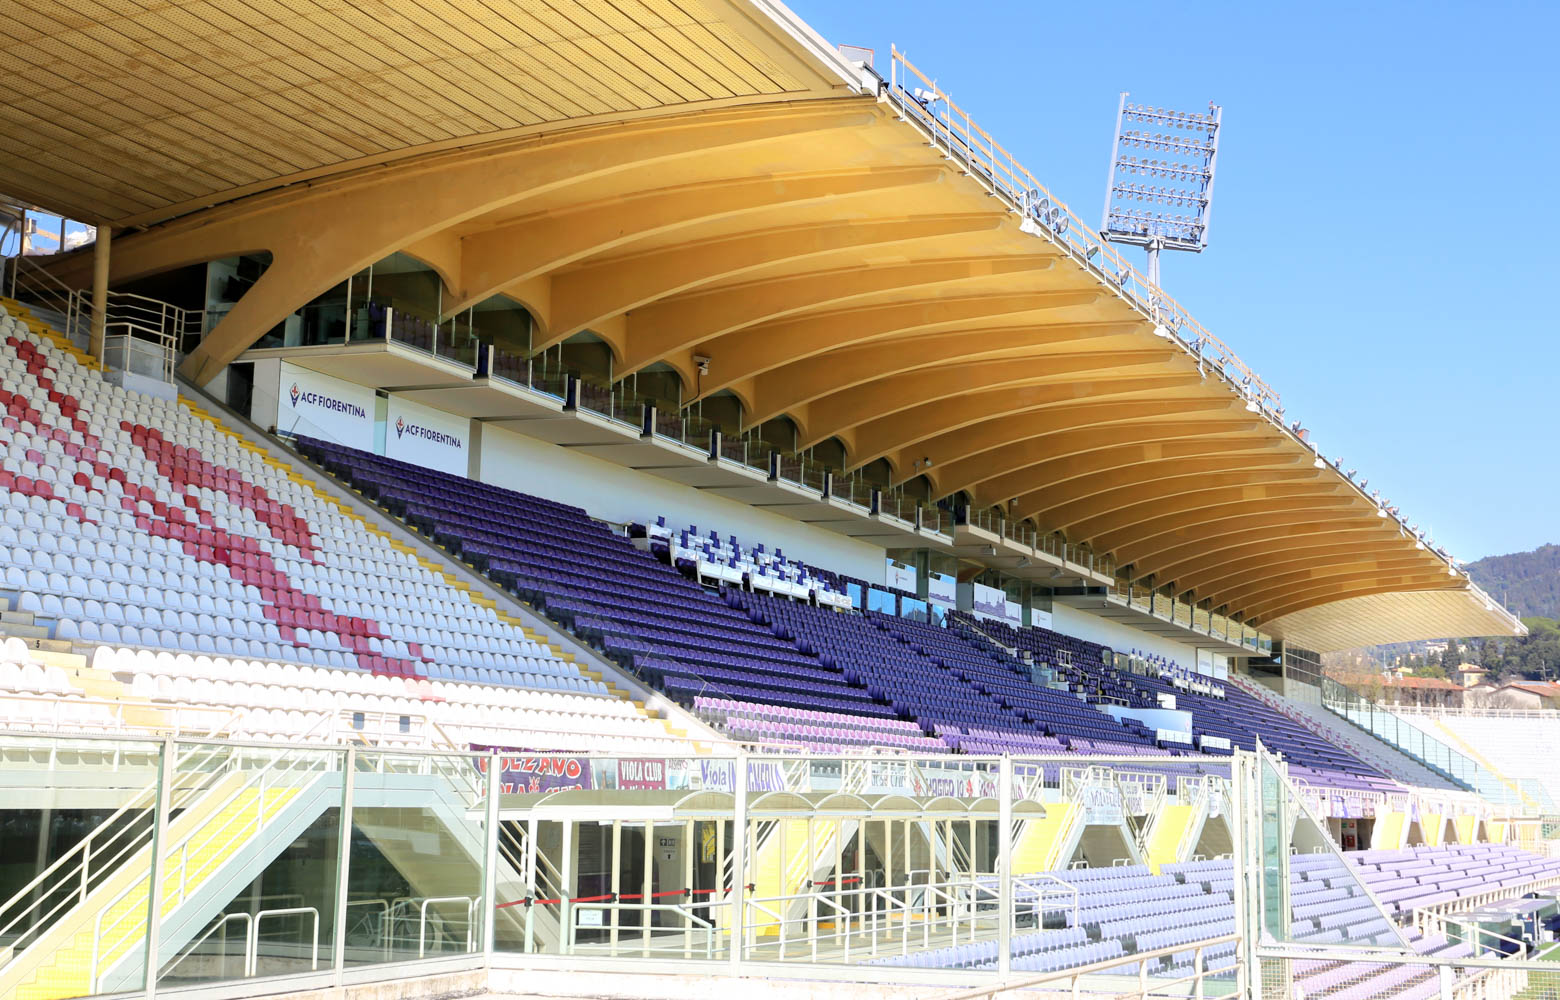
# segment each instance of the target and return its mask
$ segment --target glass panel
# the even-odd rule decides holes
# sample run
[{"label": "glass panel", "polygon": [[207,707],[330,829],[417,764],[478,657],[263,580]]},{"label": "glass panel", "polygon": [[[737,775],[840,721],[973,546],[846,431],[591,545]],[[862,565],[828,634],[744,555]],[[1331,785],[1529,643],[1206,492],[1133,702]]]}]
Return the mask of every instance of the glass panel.
[{"label": "glass panel", "polygon": [[173,986],[236,978],[304,973],[331,969],[345,751],[330,749],[234,747],[182,747],[178,789],[204,788],[200,795],[190,795],[176,822],[170,826],[165,857],[159,984]]},{"label": "glass panel", "polygon": [[[730,760],[655,756],[613,757],[513,751],[500,757],[501,802],[496,939],[498,949],[582,956],[714,960],[725,957],[731,917],[728,904],[734,882],[733,789],[735,774]],[[558,808],[558,799],[575,789],[589,789],[592,807],[586,815]],[[750,775],[757,784],[777,782],[759,769]]]},{"label": "glass panel", "polygon": [[353,824],[348,873],[345,963],[350,966],[470,953],[482,948],[482,895],[485,840],[482,829],[483,780],[472,755],[403,754],[361,749],[357,755],[353,795]]},{"label": "glass panel", "polygon": [[0,735],[7,784],[0,889],[0,975],[22,974],[24,984],[45,974],[55,997],[72,997],[138,988],[144,983],[145,950],[138,932],[145,929],[148,907],[147,888],[161,744],[153,742]]}]

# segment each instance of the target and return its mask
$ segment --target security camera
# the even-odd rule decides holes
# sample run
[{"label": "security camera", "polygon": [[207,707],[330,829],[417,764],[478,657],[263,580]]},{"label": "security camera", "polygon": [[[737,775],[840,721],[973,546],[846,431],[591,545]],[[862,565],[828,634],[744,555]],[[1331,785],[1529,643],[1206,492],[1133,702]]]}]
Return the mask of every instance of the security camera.
[{"label": "security camera", "polygon": [[694,355],[693,360],[698,370],[701,375],[709,373],[711,358],[706,355]]}]

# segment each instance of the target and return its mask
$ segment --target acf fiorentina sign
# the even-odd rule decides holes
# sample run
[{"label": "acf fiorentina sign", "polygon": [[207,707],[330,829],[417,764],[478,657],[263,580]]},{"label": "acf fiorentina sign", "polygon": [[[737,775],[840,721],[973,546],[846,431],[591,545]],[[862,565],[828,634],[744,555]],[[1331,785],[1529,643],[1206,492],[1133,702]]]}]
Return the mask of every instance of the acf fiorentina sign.
[{"label": "acf fiorentina sign", "polygon": [[279,367],[277,427],[280,431],[320,438],[363,450],[374,451],[375,433],[375,394],[373,389],[321,374],[284,362]]},{"label": "acf fiorentina sign", "polygon": [[389,428],[385,442],[386,457],[419,465],[450,474],[463,476],[468,473],[470,420],[404,400],[397,395],[390,395],[387,413]]}]

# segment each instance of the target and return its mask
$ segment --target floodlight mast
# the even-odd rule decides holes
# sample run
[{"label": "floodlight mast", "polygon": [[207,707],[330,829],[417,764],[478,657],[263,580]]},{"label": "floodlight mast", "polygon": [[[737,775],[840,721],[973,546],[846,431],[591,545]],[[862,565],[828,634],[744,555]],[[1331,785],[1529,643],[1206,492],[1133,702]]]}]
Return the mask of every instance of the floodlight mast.
[{"label": "floodlight mast", "polygon": [[[1128,92],[1121,92],[1100,233],[1109,242],[1142,247],[1147,251],[1147,279],[1152,286],[1160,288],[1160,252],[1166,249],[1200,252],[1207,244],[1222,108],[1210,102],[1207,114],[1185,112],[1127,104]],[[1152,186],[1137,180],[1118,180],[1118,176],[1169,179],[1172,186]],[[1154,124],[1191,133],[1185,136],[1147,131]],[[1125,152],[1130,148],[1160,154],[1165,159],[1154,159]],[[1158,209],[1193,210],[1191,214],[1168,217]],[[1128,209],[1124,203],[1130,199],[1148,203],[1147,209]]]}]

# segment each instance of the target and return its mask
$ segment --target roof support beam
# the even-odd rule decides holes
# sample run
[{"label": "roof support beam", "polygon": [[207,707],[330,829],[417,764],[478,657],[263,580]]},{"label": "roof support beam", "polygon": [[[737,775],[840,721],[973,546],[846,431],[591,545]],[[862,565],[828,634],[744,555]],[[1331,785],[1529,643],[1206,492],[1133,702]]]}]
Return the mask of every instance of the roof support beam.
[{"label": "roof support beam", "polygon": [[284,190],[252,198],[116,242],[112,277],[115,282],[219,258],[259,251],[272,253],[272,265],[182,363],[181,374],[202,385],[298,306],[394,251],[464,221],[589,178],[636,170],[650,170],[689,157],[795,138],[800,133],[859,127],[874,119],[870,109],[833,107],[816,103],[806,107],[762,107],[627,125],[575,130],[546,141],[495,143],[433,156],[395,171],[366,171],[341,177],[305,190]]},{"label": "roof support beam", "polygon": [[1089,452],[1067,455],[998,477],[981,484],[977,491],[984,505],[993,505],[1015,498],[1036,497],[1044,490],[1067,484],[1092,484],[1098,476],[1128,473],[1153,466],[1172,465],[1181,460],[1204,458],[1265,455],[1267,451],[1262,440],[1254,435],[1225,438],[1212,438],[1194,434],[1168,440],[1142,441],[1140,433],[1111,429],[1112,440]]},{"label": "roof support beam", "polygon": [[[1313,565],[1329,559],[1371,556],[1384,557],[1402,550],[1388,538],[1366,526],[1354,526],[1337,534],[1318,537],[1293,534],[1268,538],[1259,546],[1245,549],[1225,547],[1199,553],[1164,564],[1158,575],[1165,582],[1174,583],[1178,592],[1196,591],[1204,597],[1216,596],[1211,582],[1242,576],[1260,576],[1266,574],[1269,566]],[[1219,586],[1227,588],[1230,584],[1226,582]]]},{"label": "roof support beam", "polygon": [[[1059,354],[1044,358],[1000,359],[922,369],[866,384],[849,393],[837,394],[816,401],[794,412],[807,445],[858,428],[864,433],[852,436],[858,448],[849,458],[853,465],[870,462],[907,443],[907,434],[935,435],[999,416],[1011,418],[1060,401],[1083,403],[1095,401],[1078,391],[1080,386],[1104,387],[1107,395],[1119,397],[1122,393],[1107,391],[1112,384],[1163,387],[1171,378],[1138,374],[1165,355],[1153,352]],[[950,399],[956,400],[950,407],[934,405]],[[941,424],[928,419],[933,411]]]},{"label": "roof support beam", "polygon": [[[551,344],[605,319],[629,312],[629,350],[620,367],[625,374],[726,332],[763,321],[767,316],[750,312],[743,297],[727,294],[724,312],[703,297],[681,294],[718,281],[728,281],[767,267],[877,247],[898,246],[914,241],[942,240],[995,230],[1002,217],[984,214],[866,221],[843,225],[836,221],[777,228],[620,258],[555,275],[553,282],[554,320]],[[849,262],[828,288],[792,279],[792,295],[801,294],[800,305],[780,294],[765,303],[778,315],[807,309],[812,294],[819,304],[860,294],[895,287],[892,273],[877,279],[873,271]],[[1050,267],[1050,260],[1044,258],[1026,263],[923,265],[918,272],[902,275],[906,282],[949,280],[981,272],[998,273]],[[696,308],[702,306],[712,314],[698,318]]]},{"label": "roof support beam", "polygon": [[[1138,470],[1135,478],[1128,472],[1114,474],[1110,483],[1098,485],[1091,492],[1072,500],[1038,508],[1029,496],[1021,497],[1015,508],[1024,510],[1024,517],[1044,515],[1043,522],[1065,532],[1087,519],[1111,515],[1144,504],[1162,505],[1186,496],[1212,490],[1300,482],[1313,482],[1322,478],[1317,470],[1276,463],[1265,468],[1254,468],[1246,458],[1215,458],[1179,463],[1176,471],[1167,470],[1162,464]],[[1084,484],[1073,484],[1075,495],[1088,487]]]},{"label": "roof support beam", "polygon": [[1158,553],[1151,566],[1138,564],[1117,554],[1118,565],[1135,565],[1133,580],[1140,581],[1152,574],[1162,582],[1174,582],[1181,591],[1197,587],[1197,581],[1188,572],[1199,566],[1216,566],[1248,557],[1270,557],[1281,551],[1348,543],[1366,546],[1384,535],[1370,518],[1330,518],[1319,521],[1311,515],[1286,524],[1247,528],[1231,533],[1194,539]]},{"label": "roof support beam", "polygon": [[1431,573],[1423,577],[1403,576],[1390,581],[1380,581],[1352,586],[1333,583],[1314,588],[1252,611],[1251,620],[1257,624],[1315,606],[1356,597],[1402,592],[1453,589],[1459,586],[1448,577]]},{"label": "roof support beam", "polygon": [[[1204,400],[1159,402],[1161,418],[1204,411],[1208,419],[1141,419],[1151,415],[1148,403],[1135,404],[1145,408],[1136,415],[1112,415],[1113,404],[1099,404],[1091,422],[1034,433],[1027,426],[1001,440],[994,440],[994,430],[970,431],[971,444],[964,448],[946,435],[916,447],[935,462],[932,475],[944,496],[1056,459],[1130,442],[1147,444],[1197,437],[1233,437],[1254,431],[1259,425],[1245,413],[1218,420],[1219,409]],[[1013,498],[1000,496],[999,503]]]},{"label": "roof support beam", "polygon": [[1147,531],[1181,522],[1196,523],[1196,519],[1216,517],[1239,508],[1275,505],[1299,498],[1339,497],[1343,489],[1338,483],[1318,482],[1315,470],[1296,470],[1298,481],[1277,480],[1249,485],[1214,487],[1161,497],[1101,513],[1068,524],[1046,522],[1058,530],[1064,530],[1069,538],[1081,541],[1118,537],[1120,533]]},{"label": "roof support beam", "polygon": [[753,411],[744,417],[748,426],[758,425],[797,407],[919,368],[953,362],[968,362],[998,355],[1010,356],[1015,360],[1045,353],[1045,348],[1088,343],[1092,349],[1108,349],[1141,343],[1132,336],[1139,323],[1071,323],[1037,327],[954,330],[899,339],[891,352],[872,344],[843,348],[776,368],[756,378],[745,394],[753,400]]},{"label": "roof support beam", "polygon": [[1195,523],[1161,531],[1150,528],[1146,532],[1125,533],[1096,541],[1096,550],[1114,552],[1118,562],[1146,566],[1163,553],[1174,550],[1185,543],[1203,541],[1214,543],[1240,533],[1316,523],[1319,515],[1330,520],[1329,513],[1348,514],[1352,505],[1346,498],[1325,497],[1306,501],[1292,500],[1290,509],[1254,514],[1241,514],[1199,521]]},{"label": "roof support beam", "polygon": [[574,206],[567,210],[534,215],[472,232],[461,237],[461,272],[448,313],[456,313],[510,287],[591,257],[619,250],[640,240],[705,223],[854,196],[936,184],[944,174],[935,167],[914,166],[736,179],[698,183]]},{"label": "roof support beam", "polygon": [[[806,314],[743,329],[704,343],[700,350],[712,358],[711,373],[701,381],[704,395],[731,388],[742,400],[745,409],[753,409],[743,392],[757,376],[783,365],[844,346],[874,341],[953,325],[995,321],[998,317],[1011,317],[1014,325],[1033,325],[1048,311],[1092,304],[1100,295],[1099,290],[1061,290],[1018,293],[1004,293],[874,305],[820,314]],[[681,367],[692,367],[686,353]]]}]

